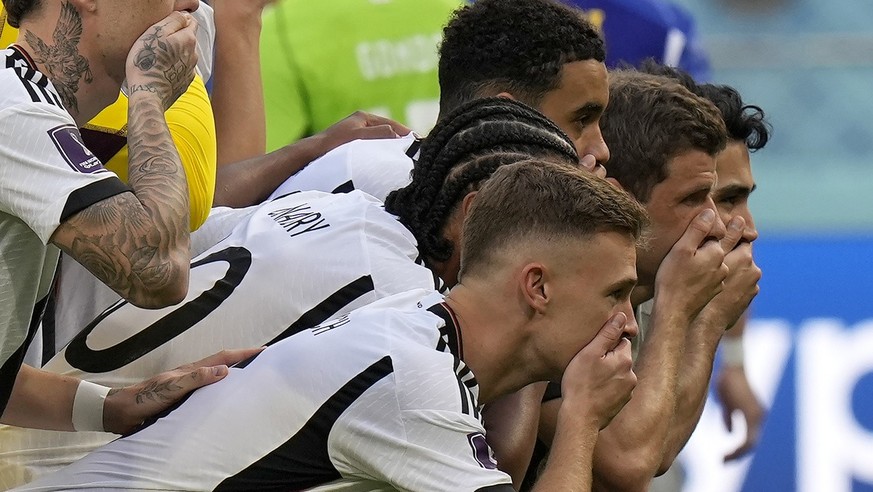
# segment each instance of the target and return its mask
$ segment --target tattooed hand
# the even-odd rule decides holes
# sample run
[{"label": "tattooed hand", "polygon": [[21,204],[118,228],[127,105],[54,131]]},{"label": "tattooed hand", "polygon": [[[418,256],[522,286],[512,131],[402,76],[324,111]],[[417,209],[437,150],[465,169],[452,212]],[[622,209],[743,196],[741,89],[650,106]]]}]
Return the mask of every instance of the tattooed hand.
[{"label": "tattooed hand", "polygon": [[175,12],[151,27],[137,40],[128,56],[126,70],[126,78],[129,88],[129,95],[143,91],[157,94],[162,100],[164,110],[168,109],[187,88],[193,79],[197,61],[196,46],[196,35],[197,23],[189,13]]},{"label": "tattooed hand", "polygon": [[257,355],[264,347],[252,349],[226,350],[201,360],[158,375],[141,383],[111,390],[106,399],[104,410],[104,427],[106,431],[121,434],[131,432],[146,420],[168,409],[197,388],[219,381],[227,375],[229,366]]}]

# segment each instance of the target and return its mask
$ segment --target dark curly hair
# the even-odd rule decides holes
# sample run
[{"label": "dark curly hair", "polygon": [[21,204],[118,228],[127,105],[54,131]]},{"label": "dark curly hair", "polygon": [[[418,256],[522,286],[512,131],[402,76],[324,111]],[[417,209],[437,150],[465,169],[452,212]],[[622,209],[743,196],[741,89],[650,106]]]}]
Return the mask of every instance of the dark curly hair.
[{"label": "dark curly hair", "polygon": [[41,0],[2,0],[3,5],[6,13],[6,20],[11,27],[19,28],[21,19],[31,12],[38,9],[41,4]]},{"label": "dark curly hair", "polygon": [[443,237],[442,230],[448,218],[466,194],[474,190],[498,168],[509,163],[537,157],[578,166],[578,156],[572,141],[553,123],[537,111],[520,102],[500,97],[476,99],[460,107],[439,121],[422,144],[419,159],[413,169],[411,184],[390,193],[386,199],[386,210],[398,216],[400,220],[415,236],[422,256],[437,261],[445,261],[452,256],[454,245]]},{"label": "dark curly hair", "polygon": [[558,87],[562,67],[568,63],[592,59],[603,62],[605,58],[604,44],[597,30],[584,19],[580,11],[551,0],[480,0],[457,10],[445,28],[439,56],[440,114],[445,115],[461,104],[481,95],[495,95],[504,90],[531,106],[536,106],[545,94]]},{"label": "dark curly hair", "polygon": [[759,106],[744,104],[741,96],[737,90],[730,86],[726,85],[696,82],[691,75],[680,69],[659,64],[650,58],[642,64],[641,71],[656,75],[668,77],[677,81],[693,93],[709,100],[717,107],[721,114],[731,139],[744,141],[749,150],[753,152],[764,147],[769,140],[771,128],[765,118],[764,111]]}]

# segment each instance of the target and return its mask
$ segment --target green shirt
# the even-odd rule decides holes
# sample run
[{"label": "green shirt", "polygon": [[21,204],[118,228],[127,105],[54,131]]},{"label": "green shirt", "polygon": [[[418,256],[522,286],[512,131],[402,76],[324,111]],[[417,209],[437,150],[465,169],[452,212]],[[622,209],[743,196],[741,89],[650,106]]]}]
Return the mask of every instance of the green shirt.
[{"label": "green shirt", "polygon": [[421,133],[426,133],[435,122],[438,112],[439,87],[437,74],[438,58],[437,50],[442,31],[452,12],[462,4],[462,0],[281,0],[264,14],[261,42],[261,56],[266,108],[268,150],[273,150],[300,138],[321,131],[357,110],[372,112],[394,119]]}]

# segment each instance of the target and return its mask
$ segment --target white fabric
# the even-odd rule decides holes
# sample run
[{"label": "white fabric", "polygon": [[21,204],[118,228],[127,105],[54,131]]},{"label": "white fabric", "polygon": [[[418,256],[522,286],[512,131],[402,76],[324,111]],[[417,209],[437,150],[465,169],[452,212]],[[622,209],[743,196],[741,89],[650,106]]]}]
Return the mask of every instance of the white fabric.
[{"label": "white fabric", "polygon": [[105,399],[109,392],[110,388],[92,383],[87,381],[80,381],[74,398],[72,413],[72,420],[73,428],[77,431],[104,431],[104,409]]},{"label": "white fabric", "polygon": [[394,139],[356,140],[340,146],[311,163],[285,182],[272,194],[270,198],[297,191],[314,190],[331,192],[351,181],[353,189],[361,190],[383,202],[391,191],[406,186],[412,180],[410,175],[414,161],[408,154],[416,155],[418,138],[411,133],[404,137]]},{"label": "white fabric", "polygon": [[[239,213],[245,218],[229,236],[193,260],[188,295],[179,305],[159,310],[143,310],[121,301],[43,367],[47,370],[72,375],[111,387],[124,386],[224,349],[259,346],[273,340],[296,323],[300,330],[380,298],[414,288],[435,288],[433,272],[416,262],[418,253],[414,237],[374,199],[360,191],[336,195],[317,192],[296,193]],[[0,427],[0,485],[17,485],[72,461],[116,436],[96,433],[64,433]]]},{"label": "white fabric", "polygon": [[457,328],[428,309],[442,301],[442,295],[417,290],[390,297],[287,339],[267,349],[242,369],[234,368],[225,380],[195,392],[184,404],[145,429],[111,443],[69,467],[21,489],[31,491],[90,489],[213,490],[220,484],[239,490],[259,490],[271,485],[273,490],[414,491],[471,491],[511,482],[510,477],[497,470],[486,444],[477,404],[478,387],[472,374],[458,358],[452,338]]}]

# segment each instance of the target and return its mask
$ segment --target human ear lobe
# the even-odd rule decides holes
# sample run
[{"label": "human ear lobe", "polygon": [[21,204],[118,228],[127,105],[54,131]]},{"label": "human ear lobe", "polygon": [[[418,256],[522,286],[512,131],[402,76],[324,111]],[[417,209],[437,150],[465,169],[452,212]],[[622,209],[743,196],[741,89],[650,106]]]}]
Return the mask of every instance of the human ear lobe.
[{"label": "human ear lobe", "polygon": [[478,192],[479,191],[472,191],[466,195],[463,199],[462,204],[462,212],[465,219],[468,214]]},{"label": "human ear lobe", "polygon": [[535,312],[541,314],[545,311],[549,301],[549,291],[546,284],[546,273],[544,267],[540,264],[533,263],[525,266],[522,272],[522,290],[524,299],[530,308]]}]

